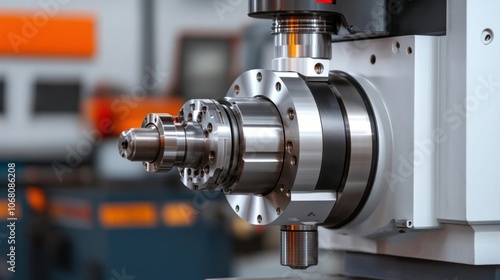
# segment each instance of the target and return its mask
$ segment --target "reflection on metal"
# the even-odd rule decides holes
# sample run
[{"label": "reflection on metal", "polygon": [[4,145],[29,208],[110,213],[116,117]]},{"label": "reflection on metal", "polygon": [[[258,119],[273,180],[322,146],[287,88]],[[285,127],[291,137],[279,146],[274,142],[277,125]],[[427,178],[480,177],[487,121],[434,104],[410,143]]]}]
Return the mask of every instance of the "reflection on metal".
[{"label": "reflection on metal", "polygon": [[318,261],[318,233],[316,225],[297,225],[299,226],[290,225],[290,226],[281,226],[281,265],[290,267],[294,269],[306,269],[307,267],[317,265]]}]

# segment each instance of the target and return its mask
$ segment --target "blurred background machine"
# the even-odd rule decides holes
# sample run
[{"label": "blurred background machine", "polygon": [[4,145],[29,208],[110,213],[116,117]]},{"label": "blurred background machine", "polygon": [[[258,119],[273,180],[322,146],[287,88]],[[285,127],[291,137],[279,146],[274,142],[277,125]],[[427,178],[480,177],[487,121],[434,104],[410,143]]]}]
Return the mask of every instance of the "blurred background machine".
[{"label": "blurred background machine", "polygon": [[[0,177],[6,178],[7,163],[15,161],[17,180],[16,274],[7,271],[7,187],[0,194],[0,279],[198,279],[228,277],[326,279],[332,274],[395,279],[498,279],[500,215],[496,166],[499,116],[497,112],[499,71],[493,62],[499,61],[497,3],[493,1],[452,1],[406,0],[340,1],[128,0],[88,1],[38,0],[14,1],[0,0]],[[193,142],[200,141],[219,152],[240,151],[230,155],[213,157],[197,143],[189,148],[189,155],[199,155],[201,162],[163,162],[183,166],[181,181],[176,169],[167,174],[146,174],[142,163],[130,164],[115,152],[120,132],[140,125],[148,113],[171,114],[173,124],[190,123],[186,132],[196,132]],[[204,103],[212,116],[230,120],[230,124],[207,122]],[[248,18],[249,6],[253,17],[274,18],[274,26],[268,21]],[[197,190],[223,187],[221,191],[191,192],[184,185]],[[228,165],[236,171],[214,174]],[[278,246],[282,237],[282,262]],[[216,147],[220,136],[226,143]],[[263,227],[271,223],[282,227]]]},{"label": "blurred background machine", "polygon": [[[498,279],[500,268],[500,175],[495,169],[495,163],[500,152],[499,141],[500,72],[495,62],[499,61],[500,49],[495,34],[500,28],[495,12],[500,9],[500,3],[492,0],[468,1],[383,0],[377,1],[317,0],[249,0],[250,17],[271,19],[274,39],[274,56],[270,70],[258,69],[243,72],[230,86],[224,98],[193,99],[186,102],[175,115],[153,112],[145,116],[140,127],[124,131],[118,143],[120,156],[131,161],[140,161],[148,172],[168,171],[177,166],[179,178],[186,187],[196,192],[217,190],[223,192],[231,208],[238,216],[254,225],[281,225],[281,264],[296,269],[305,269],[318,263],[318,243],[325,249],[343,251],[344,273],[351,276],[396,279]],[[318,225],[325,228],[318,236]],[[198,83],[193,73],[192,83]]]},{"label": "blurred background machine", "polygon": [[[149,176],[143,172],[141,165],[131,166],[116,154],[117,137],[121,131],[141,122],[144,115],[152,111],[176,113],[186,100],[202,97],[220,98],[237,75],[251,63],[255,67],[262,67],[259,48],[242,54],[250,42],[273,42],[263,26],[246,24],[246,5],[232,5],[232,13],[224,13],[222,20],[212,4],[201,1],[36,1],[0,1],[0,129],[5,132],[0,135],[0,173],[6,178],[7,163],[16,163],[18,224],[16,228],[16,274],[7,271],[7,189],[1,187],[0,199],[0,279],[68,279],[103,280],[117,279],[200,279],[238,275],[233,263],[233,257],[261,249],[264,244],[264,227],[249,226],[230,213],[219,192],[197,194],[186,190],[173,174]],[[192,10],[195,22],[177,12],[193,8],[193,2],[197,8]],[[202,84],[192,82],[193,77]]]}]

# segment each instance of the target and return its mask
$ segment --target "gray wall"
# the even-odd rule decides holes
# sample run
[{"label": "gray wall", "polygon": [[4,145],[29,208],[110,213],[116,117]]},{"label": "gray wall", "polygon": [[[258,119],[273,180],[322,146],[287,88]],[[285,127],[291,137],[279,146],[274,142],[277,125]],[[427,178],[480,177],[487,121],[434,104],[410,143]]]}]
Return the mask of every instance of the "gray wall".
[{"label": "gray wall", "polygon": [[168,78],[162,81],[162,87],[171,88],[174,82],[173,80],[176,69],[174,69],[176,60],[177,40],[183,33],[234,34],[241,33],[244,27],[256,20],[247,17],[248,4],[248,0],[178,0],[166,1],[156,0],[156,36],[157,38],[156,47],[158,67],[169,74]]},{"label": "gray wall", "polygon": [[[0,118],[0,159],[26,158],[53,159],[67,157],[67,147],[76,147],[81,140],[84,132],[89,130],[77,116],[57,116],[35,117],[32,112],[32,102],[33,84],[37,78],[77,78],[82,81],[85,93],[90,92],[99,81],[113,82],[131,90],[142,84],[144,74],[142,56],[142,35],[141,0],[26,0],[20,1],[0,0],[0,10],[22,10],[35,12],[42,11],[44,3],[55,3],[60,9],[59,13],[74,12],[90,12],[95,14],[97,21],[97,52],[93,60],[55,59],[0,56],[0,76],[6,80],[6,114]],[[177,39],[183,32],[194,31],[202,33],[232,32],[237,33],[249,20],[246,15],[247,9],[247,0],[173,0],[165,1],[155,0],[155,56],[158,64],[150,66],[158,72],[167,74],[163,75],[159,85],[154,91],[163,92],[174,84]]]},{"label": "gray wall", "polygon": [[[91,12],[95,14],[97,21],[97,52],[93,60],[56,59],[21,57],[0,57],[0,76],[4,76],[6,83],[6,115],[0,118],[0,150],[1,158],[58,158],[63,157],[67,154],[66,145],[76,145],[81,138],[83,129],[82,124],[77,116],[57,116],[35,117],[32,113],[32,102],[33,84],[38,77],[47,78],[79,78],[82,82],[86,93],[100,80],[111,80],[129,86],[139,83],[140,44],[139,37],[139,1],[133,0],[109,0],[103,1],[90,0],[86,1],[69,1],[65,4],[59,4],[61,14],[67,12]],[[27,0],[19,1],[0,0],[0,10],[26,10],[35,13],[44,10],[41,5],[44,1]]]}]

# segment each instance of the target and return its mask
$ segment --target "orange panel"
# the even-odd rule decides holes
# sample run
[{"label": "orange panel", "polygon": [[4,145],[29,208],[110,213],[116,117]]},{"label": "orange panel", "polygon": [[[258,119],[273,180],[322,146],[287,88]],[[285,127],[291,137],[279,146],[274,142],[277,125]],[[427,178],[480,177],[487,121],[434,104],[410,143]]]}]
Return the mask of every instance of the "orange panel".
[{"label": "orange panel", "polygon": [[92,15],[72,14],[62,14],[59,12],[46,11],[43,9],[32,11],[14,12],[4,11],[0,11],[0,55],[17,56],[36,56],[89,58],[94,55],[96,42],[95,27],[95,20]]},{"label": "orange panel", "polygon": [[166,226],[175,227],[184,227],[193,225],[195,223],[197,216],[197,212],[193,207],[186,203],[170,203],[163,206],[162,212],[163,216],[163,220]]},{"label": "orange panel", "polygon": [[0,202],[0,220],[4,221],[8,218],[16,218],[20,219],[21,217],[21,203],[16,198],[15,204],[15,208],[14,206],[15,212],[14,210],[15,215],[14,216],[10,215],[9,207],[9,203],[8,199],[1,199]]},{"label": "orange panel", "polygon": [[152,227],[156,226],[158,221],[157,210],[155,204],[146,202],[140,202],[136,203],[104,203],[99,206],[99,218],[102,226],[106,228],[124,228],[147,227]]},{"label": "orange panel", "polygon": [[9,217],[8,208],[8,203],[7,199],[3,199],[1,200],[0,201],[0,219],[3,220],[4,220]]},{"label": "orange panel", "polygon": [[130,97],[119,98],[107,97],[93,97],[84,101],[82,110],[89,121],[100,131],[102,136],[118,136],[123,131],[135,127],[140,127],[145,116],[150,113],[167,113],[176,116],[185,101],[179,98],[173,97],[149,97],[139,102],[135,101]]},{"label": "orange panel", "polygon": [[26,198],[29,206],[34,210],[40,212],[44,211],[46,209],[47,203],[46,197],[44,191],[39,187],[33,186],[29,186],[26,190]]}]

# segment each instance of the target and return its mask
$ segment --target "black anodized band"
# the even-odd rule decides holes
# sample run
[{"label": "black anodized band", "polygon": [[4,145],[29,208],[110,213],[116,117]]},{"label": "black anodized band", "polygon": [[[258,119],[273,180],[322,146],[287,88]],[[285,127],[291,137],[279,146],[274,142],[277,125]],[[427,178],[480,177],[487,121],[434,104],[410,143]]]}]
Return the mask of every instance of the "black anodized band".
[{"label": "black anodized band", "polygon": [[336,191],[341,187],[343,179],[348,145],[346,137],[346,127],[344,113],[335,94],[332,90],[327,82],[306,82],[315,100],[319,113],[322,127],[323,143],[322,162],[319,177],[316,185],[315,190],[331,190]]}]

